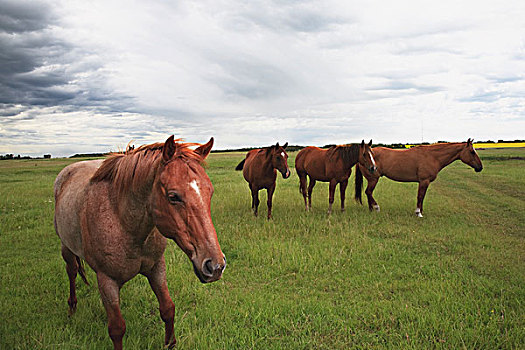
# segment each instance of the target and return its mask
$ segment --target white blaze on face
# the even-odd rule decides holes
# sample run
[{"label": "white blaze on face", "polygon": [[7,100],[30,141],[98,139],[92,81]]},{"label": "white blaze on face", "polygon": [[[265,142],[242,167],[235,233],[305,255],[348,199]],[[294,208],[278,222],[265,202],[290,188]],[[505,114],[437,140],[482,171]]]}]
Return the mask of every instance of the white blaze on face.
[{"label": "white blaze on face", "polygon": [[189,185],[196,193],[201,202],[203,202],[202,195],[201,197],[200,189],[196,180],[192,180]]},{"label": "white blaze on face", "polygon": [[285,153],[283,152],[281,152],[281,155],[284,159],[285,157]]},{"label": "white blaze on face", "polygon": [[374,159],[371,153],[371,151],[369,151],[369,155],[372,162],[374,168],[376,168],[376,164]]}]

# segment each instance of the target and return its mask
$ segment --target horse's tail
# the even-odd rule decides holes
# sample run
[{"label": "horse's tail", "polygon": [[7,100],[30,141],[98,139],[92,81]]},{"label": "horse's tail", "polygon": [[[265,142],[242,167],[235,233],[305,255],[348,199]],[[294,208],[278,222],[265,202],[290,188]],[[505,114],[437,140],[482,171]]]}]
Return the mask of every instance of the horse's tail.
[{"label": "horse's tail", "polygon": [[235,169],[235,170],[239,171],[243,169],[245,162],[246,159],[243,159],[237,166]]},{"label": "horse's tail", "polygon": [[362,204],[362,194],[363,180],[363,176],[359,166],[359,164],[356,165],[355,180],[355,200]]},{"label": "horse's tail", "polygon": [[87,279],[84,267],[83,260],[81,259],[77,256],[75,256],[78,266],[78,273],[86,285],[90,285]]}]

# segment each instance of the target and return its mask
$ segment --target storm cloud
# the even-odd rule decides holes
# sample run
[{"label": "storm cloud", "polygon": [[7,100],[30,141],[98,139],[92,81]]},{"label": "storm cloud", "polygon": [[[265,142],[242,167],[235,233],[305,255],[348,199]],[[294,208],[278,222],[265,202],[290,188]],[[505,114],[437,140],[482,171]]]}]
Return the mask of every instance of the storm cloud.
[{"label": "storm cloud", "polygon": [[477,139],[522,139],[525,128],[525,43],[525,5],[520,2],[496,4],[490,1],[400,2],[365,2],[259,0],[248,2],[233,0],[192,2],[120,0],[101,1],[0,0],[0,153],[69,155],[73,153],[115,150],[133,140],[138,144],[161,141],[171,134],[198,142],[204,142],[214,135],[217,149],[271,144],[276,141],[307,145],[353,142],[371,138],[378,142],[458,141],[473,137]]}]

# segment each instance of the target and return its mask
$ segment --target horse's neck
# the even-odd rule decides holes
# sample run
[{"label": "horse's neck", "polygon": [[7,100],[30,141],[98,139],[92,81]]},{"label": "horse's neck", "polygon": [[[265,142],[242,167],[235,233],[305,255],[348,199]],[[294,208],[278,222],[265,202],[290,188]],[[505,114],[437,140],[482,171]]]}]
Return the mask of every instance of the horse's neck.
[{"label": "horse's neck", "polygon": [[141,236],[144,240],[154,227],[153,219],[148,209],[149,196],[145,198],[140,198],[143,196],[136,196],[130,195],[119,203],[118,210],[121,224],[125,230],[140,240]]},{"label": "horse's neck", "polygon": [[119,216],[122,227],[128,232],[139,239],[143,236],[146,238],[153,228],[153,220],[149,209],[150,198],[153,188],[155,173],[154,171],[150,171],[147,176],[142,179],[137,183],[134,183],[127,191],[115,190],[114,195],[114,204]]},{"label": "horse's neck", "polygon": [[447,166],[458,159],[459,159],[459,154],[463,148],[463,144],[457,143],[459,144],[447,144],[443,147],[437,148],[432,149],[432,153],[438,161],[440,165],[440,169],[441,169]]},{"label": "horse's neck", "polygon": [[265,172],[269,173],[273,173],[273,169],[274,169],[271,159],[272,161],[272,156],[265,153],[262,157],[262,170]]}]

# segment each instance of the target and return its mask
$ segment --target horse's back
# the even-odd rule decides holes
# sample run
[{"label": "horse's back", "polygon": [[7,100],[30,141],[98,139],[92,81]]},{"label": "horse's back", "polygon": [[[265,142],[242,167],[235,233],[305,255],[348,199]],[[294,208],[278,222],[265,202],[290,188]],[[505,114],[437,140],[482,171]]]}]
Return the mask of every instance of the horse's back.
[{"label": "horse's back", "polygon": [[58,175],[55,181],[54,187],[55,199],[55,229],[63,244],[79,257],[83,257],[82,243],[80,225],[80,213],[83,207],[86,189],[92,176],[104,160],[93,160],[74,163],[64,168]]},{"label": "horse's back", "polygon": [[323,149],[316,147],[312,146],[308,146],[299,152],[296,157],[295,164],[296,170],[299,175],[304,174],[308,174],[312,178],[317,180],[326,181],[326,155],[327,151]]},{"label": "horse's back", "polygon": [[420,164],[425,158],[425,154],[414,148],[410,149],[393,149],[382,147],[373,147],[374,156],[378,169],[378,173],[396,181],[407,182],[411,182],[418,181],[418,171]]}]

